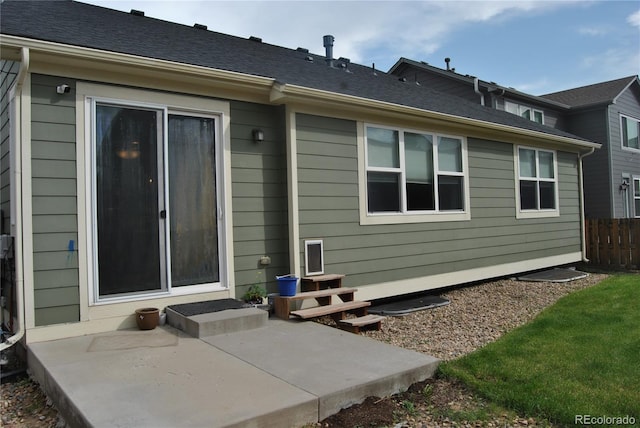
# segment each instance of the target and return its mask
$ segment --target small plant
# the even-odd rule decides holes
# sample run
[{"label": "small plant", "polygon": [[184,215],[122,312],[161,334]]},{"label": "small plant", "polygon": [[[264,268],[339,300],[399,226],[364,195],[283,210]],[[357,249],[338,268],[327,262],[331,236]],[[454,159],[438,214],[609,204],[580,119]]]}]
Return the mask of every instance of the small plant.
[{"label": "small plant", "polygon": [[433,394],[433,384],[427,384],[422,390],[422,394],[425,400],[428,401],[430,400]]},{"label": "small plant", "polygon": [[253,304],[261,304],[264,298],[267,294],[265,288],[258,284],[254,284],[248,289],[243,298],[245,302]]},{"label": "small plant", "polygon": [[408,415],[413,416],[417,413],[417,410],[414,403],[413,402],[408,400],[404,400],[401,404],[405,411],[406,411]]}]

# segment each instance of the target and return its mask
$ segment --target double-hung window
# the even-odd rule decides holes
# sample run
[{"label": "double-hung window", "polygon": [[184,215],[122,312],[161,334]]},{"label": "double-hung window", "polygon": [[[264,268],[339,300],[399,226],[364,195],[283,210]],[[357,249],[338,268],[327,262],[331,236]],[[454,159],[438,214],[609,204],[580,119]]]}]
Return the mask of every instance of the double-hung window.
[{"label": "double-hung window", "polygon": [[640,131],[640,121],[626,116],[621,116],[621,126],[622,144],[623,148],[631,149],[640,150],[640,143],[639,139]]},{"label": "double-hung window", "polygon": [[[429,215],[439,215],[468,213],[468,201],[466,195],[468,191],[468,176],[466,163],[466,141],[461,137],[375,126],[366,126],[365,133],[366,168],[366,208],[367,216],[394,215],[407,219],[412,216],[408,221],[433,221],[425,218]],[[453,220],[468,219],[468,215],[463,218],[449,218]]]},{"label": "double-hung window", "polygon": [[558,202],[557,160],[555,151],[544,150],[522,147],[517,147],[516,157],[518,181],[517,185],[518,211],[519,217],[535,217],[559,214]]}]

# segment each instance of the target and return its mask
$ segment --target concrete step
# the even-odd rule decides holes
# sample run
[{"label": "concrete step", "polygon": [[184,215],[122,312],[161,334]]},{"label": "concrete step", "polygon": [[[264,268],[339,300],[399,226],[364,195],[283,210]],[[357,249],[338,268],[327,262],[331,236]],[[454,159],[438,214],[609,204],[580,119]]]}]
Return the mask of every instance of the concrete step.
[{"label": "concrete step", "polygon": [[237,309],[231,309],[189,316],[183,315],[167,306],[166,311],[168,324],[194,337],[198,338],[238,332],[241,331],[263,327],[267,326],[268,316],[268,312],[254,307]]}]

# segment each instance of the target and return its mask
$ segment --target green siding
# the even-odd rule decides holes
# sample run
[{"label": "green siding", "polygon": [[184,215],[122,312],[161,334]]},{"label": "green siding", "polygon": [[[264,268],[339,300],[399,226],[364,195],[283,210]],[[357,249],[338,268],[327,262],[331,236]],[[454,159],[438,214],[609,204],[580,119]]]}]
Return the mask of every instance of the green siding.
[{"label": "green siding", "polygon": [[9,91],[15,81],[19,68],[20,63],[4,60],[0,60],[0,206],[4,216],[2,220],[5,226],[3,233],[10,233],[9,227],[10,221],[10,184],[11,180],[10,171],[10,135],[9,108],[10,106]]},{"label": "green siding", "polygon": [[[286,150],[284,128],[284,112],[282,108],[239,102],[231,102],[231,143],[234,252],[236,295],[241,298],[250,285],[258,283],[266,286],[269,292],[276,292],[275,276],[289,273],[286,164]],[[265,140],[257,145],[252,138],[252,130],[258,128],[264,130]],[[265,268],[259,265],[259,258],[264,255],[271,257],[271,264]]]},{"label": "green siding", "polygon": [[348,285],[357,286],[483,267],[580,251],[579,207],[577,169],[577,155],[559,152],[558,157],[560,203],[561,217],[537,219],[516,219],[513,145],[504,143],[468,138],[468,144],[471,214],[471,221],[376,225],[359,225],[356,122],[299,114],[296,118],[298,141],[300,232],[301,240],[319,238],[324,239],[325,271],[348,274]]},{"label": "green siding", "polygon": [[75,142],[75,97],[67,95],[57,95],[55,87],[63,82],[74,88],[76,83],[52,76],[32,75],[32,104],[31,108],[32,122],[32,164],[33,249],[35,316],[36,326],[79,321],[79,295],[77,237],[77,216]]}]

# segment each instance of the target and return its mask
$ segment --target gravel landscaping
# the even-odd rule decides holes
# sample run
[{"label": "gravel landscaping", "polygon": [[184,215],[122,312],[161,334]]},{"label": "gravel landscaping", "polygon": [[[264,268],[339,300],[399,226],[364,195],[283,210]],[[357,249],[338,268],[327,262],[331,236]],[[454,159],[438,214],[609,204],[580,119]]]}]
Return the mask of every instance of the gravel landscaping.
[{"label": "gravel landscaping", "polygon": [[[403,317],[389,317],[384,320],[382,330],[362,333],[372,338],[405,348],[428,354],[443,360],[455,359],[497,339],[506,332],[531,320],[543,309],[569,293],[594,285],[606,278],[606,274],[590,274],[587,278],[565,283],[537,282],[523,282],[512,279],[503,279],[444,291],[441,295],[450,300],[450,305],[412,313]],[[393,427],[512,426],[550,426],[547,422],[524,418],[506,411],[493,409],[457,382],[446,379],[434,379],[414,385],[409,391],[393,397],[371,398],[361,405],[352,406],[318,424],[325,427],[387,426]],[[55,409],[33,382],[25,379],[1,385],[2,427],[53,427],[61,425]]]},{"label": "gravel landscaping", "polygon": [[[597,284],[606,278],[606,274],[591,274],[585,278],[563,283],[518,281],[514,279],[503,279],[447,290],[439,295],[451,301],[449,305],[412,313],[403,317],[386,317],[381,331],[364,332],[368,336],[401,347],[428,354],[443,360],[451,360],[471,352],[497,339],[508,331],[531,320],[545,308],[569,293]],[[492,427],[553,426],[547,421],[538,421],[500,409],[494,408],[475,395],[459,382],[448,379],[436,378],[415,385],[408,391],[393,397],[368,399],[361,405],[353,406],[323,421],[317,426],[342,428],[364,426],[387,427]]]}]

